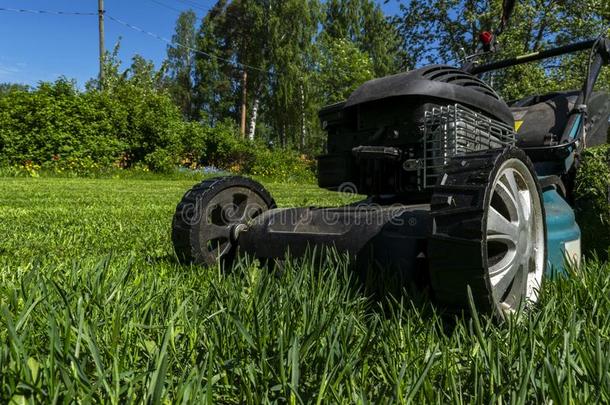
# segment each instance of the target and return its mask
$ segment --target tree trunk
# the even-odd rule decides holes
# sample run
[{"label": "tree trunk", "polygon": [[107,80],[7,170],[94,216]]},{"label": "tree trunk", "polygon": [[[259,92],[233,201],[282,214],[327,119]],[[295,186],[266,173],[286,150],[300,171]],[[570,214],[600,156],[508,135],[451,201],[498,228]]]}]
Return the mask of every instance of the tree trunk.
[{"label": "tree trunk", "polygon": [[260,99],[259,99],[258,95],[257,95],[254,101],[254,102],[251,115],[250,122],[248,137],[251,141],[254,140],[256,127],[258,111]]},{"label": "tree trunk", "polygon": [[301,125],[300,148],[302,152],[305,148],[306,134],[306,128],[305,105],[305,96],[304,91],[303,84],[300,85],[301,107]]},{"label": "tree trunk", "polygon": [[246,128],[247,101],[247,72],[244,68],[242,76],[242,94],[241,113],[241,117],[240,134],[242,138],[245,138]]},{"label": "tree trunk", "polygon": [[251,114],[250,121],[248,137],[250,140],[254,140],[259,108],[260,102],[260,95],[263,90],[263,82],[261,81],[257,87],[254,101]]}]

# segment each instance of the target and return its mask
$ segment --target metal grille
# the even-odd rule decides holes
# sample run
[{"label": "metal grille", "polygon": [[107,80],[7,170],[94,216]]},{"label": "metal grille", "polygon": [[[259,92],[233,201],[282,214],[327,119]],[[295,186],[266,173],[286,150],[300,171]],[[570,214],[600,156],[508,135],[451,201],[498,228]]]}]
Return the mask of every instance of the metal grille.
[{"label": "metal grille", "polygon": [[466,153],[504,147],[515,144],[515,132],[510,126],[471,110],[459,104],[437,107],[425,112],[424,133],[424,187],[430,187],[435,184],[439,175],[452,157]]}]

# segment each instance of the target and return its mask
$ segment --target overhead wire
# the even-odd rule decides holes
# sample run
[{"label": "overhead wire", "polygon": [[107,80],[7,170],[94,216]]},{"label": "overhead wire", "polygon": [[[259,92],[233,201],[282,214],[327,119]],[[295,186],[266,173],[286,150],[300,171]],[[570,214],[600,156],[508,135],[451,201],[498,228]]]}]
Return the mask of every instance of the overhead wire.
[{"label": "overhead wire", "polygon": [[180,2],[191,7],[207,12],[208,10],[208,9],[196,2],[191,0],[177,0]]},{"label": "overhead wire", "polygon": [[41,14],[64,15],[90,16],[97,16],[99,13],[91,12],[73,12],[67,11],[45,10],[24,9],[16,8],[12,8],[0,7],[0,11],[17,12],[22,13]]},{"label": "overhead wire", "polygon": [[[221,57],[171,40],[152,32],[143,29],[135,25],[129,23],[121,19],[114,17],[106,12],[103,12],[106,18],[131,29],[147,35],[172,46],[184,48],[192,52],[206,57],[224,62],[242,70],[252,70],[264,73],[269,75],[273,75],[273,73],[267,70],[254,66],[234,61],[230,59]],[[0,7],[0,11],[39,14],[64,15],[85,16],[98,16],[98,13],[92,12],[77,12],[67,11],[45,10],[23,9]],[[155,0],[151,0],[159,4],[163,4]]]},{"label": "overhead wire", "polygon": [[171,10],[181,13],[185,11],[186,10],[181,10],[172,6],[169,5],[156,0],[148,0],[151,2],[158,5]]},{"label": "overhead wire", "polygon": [[105,14],[106,18],[118,23],[131,29],[147,35],[158,40],[166,43],[172,46],[180,47],[188,50],[194,53],[198,54],[227,63],[242,70],[253,70],[268,74],[272,74],[272,73],[264,69],[238,62],[196,49],[187,45],[176,42],[144,29],[112,16],[113,15]]}]

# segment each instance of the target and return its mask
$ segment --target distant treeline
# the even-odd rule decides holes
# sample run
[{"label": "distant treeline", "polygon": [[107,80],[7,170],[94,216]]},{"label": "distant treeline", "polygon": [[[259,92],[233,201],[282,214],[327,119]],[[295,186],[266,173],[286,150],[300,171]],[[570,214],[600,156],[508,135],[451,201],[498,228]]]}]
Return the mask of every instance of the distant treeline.
[{"label": "distant treeline", "polygon": [[[159,69],[137,54],[128,70],[122,71],[117,47],[106,56],[103,82],[93,79],[80,91],[67,79],[30,88],[17,85],[0,85],[0,164],[17,165],[26,163],[58,165],[68,159],[88,160],[98,165],[134,166],[138,164],[159,171],[178,166],[212,165],[256,174],[275,165],[278,172],[312,166],[302,155],[313,156],[324,149],[324,135],[316,114],[323,105],[343,100],[363,81],[433,62],[459,64],[465,55],[476,52],[479,32],[497,26],[502,0],[484,1],[404,0],[397,15],[385,16],[377,2],[370,0],[219,0],[199,22],[192,11],[180,14],[172,40],[177,45],[168,47],[167,58]],[[601,34],[610,17],[605,0],[561,1],[524,0],[517,3],[512,20],[500,40],[500,57],[520,54]],[[585,53],[554,59],[543,64],[514,67],[485,78],[507,99],[545,91],[580,87],[587,66]],[[610,76],[606,70],[598,83],[610,88]],[[280,148],[300,151],[277,153]]]}]

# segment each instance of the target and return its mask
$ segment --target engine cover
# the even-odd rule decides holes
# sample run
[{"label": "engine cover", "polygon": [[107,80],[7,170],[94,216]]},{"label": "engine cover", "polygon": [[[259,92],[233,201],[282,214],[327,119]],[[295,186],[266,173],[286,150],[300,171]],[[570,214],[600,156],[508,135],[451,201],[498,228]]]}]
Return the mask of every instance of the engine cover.
[{"label": "engine cover", "polygon": [[343,183],[353,183],[361,194],[373,195],[388,194],[423,194],[420,171],[425,152],[423,127],[426,112],[436,107],[459,104],[467,107],[491,119],[513,127],[514,121],[510,109],[492,88],[476,77],[453,67],[442,65],[434,65],[366,82],[353,92],[345,102],[326,107],[320,111],[319,116],[328,135],[327,154],[318,158],[318,182],[320,187],[337,190]]}]

